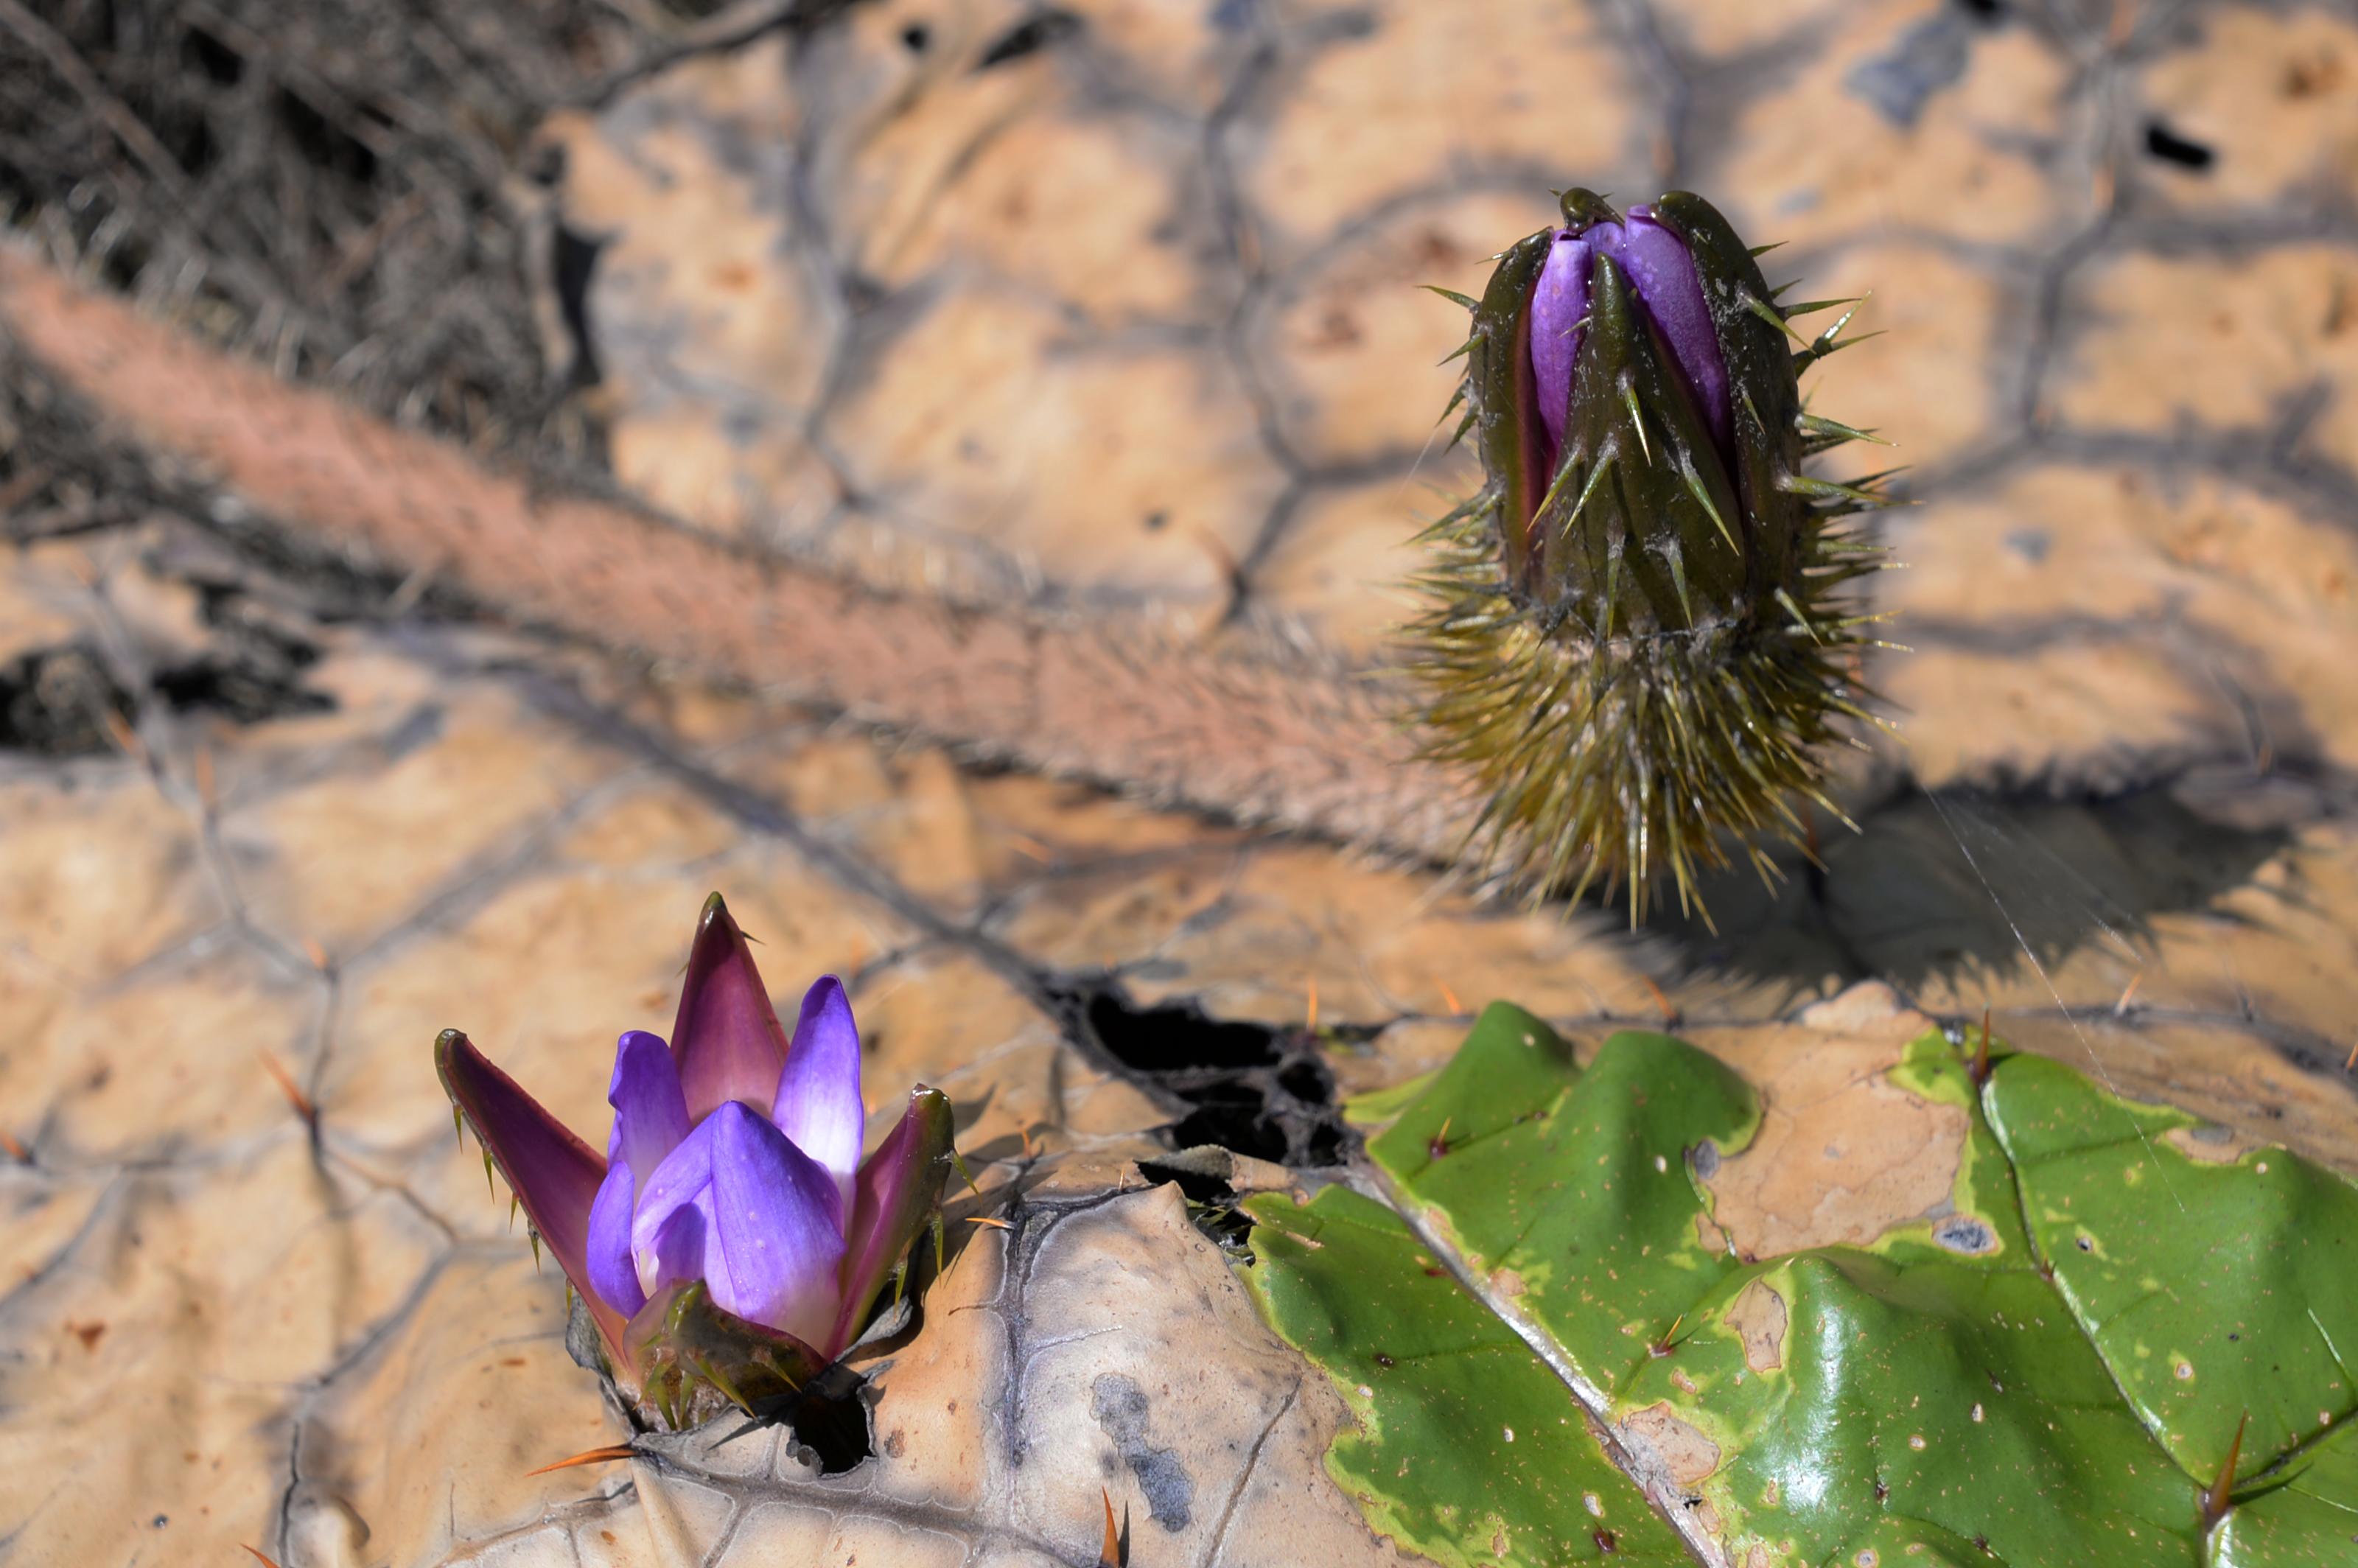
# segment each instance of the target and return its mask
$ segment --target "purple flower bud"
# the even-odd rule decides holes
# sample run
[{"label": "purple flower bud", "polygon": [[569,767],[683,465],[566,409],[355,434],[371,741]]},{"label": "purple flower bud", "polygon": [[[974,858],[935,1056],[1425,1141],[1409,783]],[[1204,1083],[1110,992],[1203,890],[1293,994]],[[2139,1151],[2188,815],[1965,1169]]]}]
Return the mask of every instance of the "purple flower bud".
[{"label": "purple flower bud", "polygon": [[1654,218],[1648,206],[1631,207],[1623,224],[1599,226],[1606,232],[1594,235],[1597,247],[1620,265],[1651,320],[1665,339],[1717,442],[1725,451],[1731,442],[1732,426],[1728,373],[1693,258],[1685,242]]},{"label": "purple flower bud", "polygon": [[[675,1414],[683,1367],[737,1400],[741,1389],[800,1360],[804,1376],[838,1357],[860,1329],[882,1285],[935,1210],[953,1144],[948,1101],[921,1087],[903,1120],[867,1162],[860,1159],[865,1124],[857,1027],[840,982],[826,976],[808,989],[792,1041],[785,1040],[743,936],[716,893],[702,915],[671,1044],[641,1030],[621,1035],[609,1087],[614,1117],[604,1162],[455,1031],[445,1032],[435,1050],[444,1086],[579,1291],[621,1382],[650,1368],[673,1380],[656,1397]],[[685,1332],[695,1344],[674,1348],[666,1337]]]},{"label": "purple flower bud", "polygon": [[1867,434],[1803,410],[1798,376],[1835,348],[1844,318],[1806,341],[1790,320],[1836,302],[1780,306],[1744,240],[1708,201],[1676,190],[1623,214],[1592,190],[1560,192],[1562,222],[1507,246],[1471,311],[1458,438],[1475,434],[1484,486],[1431,530],[1437,551],[1411,667],[1428,691],[1426,754],[1469,769],[1487,795],[1476,835],[1498,869],[1538,890],[1629,883],[1631,920],[1642,918],[1653,871],[1667,870],[1693,910],[1701,869],[1725,864],[1727,842],[1778,836],[1801,824],[1792,799],[1827,804],[1821,751],[1846,724],[1869,719],[1857,681],[1866,625],[1851,585],[1875,567],[1876,548],[1840,520],[1887,503],[1877,477],[1843,485],[1802,471],[1811,453]]},{"label": "purple flower bud", "polygon": [[1548,439],[1541,472],[1552,475],[1567,423],[1574,369],[1587,319],[1594,251],[1591,239],[1564,229],[1557,231],[1534,289],[1531,308],[1530,348],[1533,372],[1534,398]]},{"label": "purple flower bud", "polygon": [[1589,314],[1595,255],[1610,256],[1667,345],[1711,432],[1724,452],[1732,444],[1733,427],[1727,370],[1693,258],[1685,243],[1643,206],[1635,206],[1622,219],[1557,230],[1531,301],[1530,345],[1533,397],[1548,439],[1541,473],[1552,476],[1568,420],[1574,369]]}]

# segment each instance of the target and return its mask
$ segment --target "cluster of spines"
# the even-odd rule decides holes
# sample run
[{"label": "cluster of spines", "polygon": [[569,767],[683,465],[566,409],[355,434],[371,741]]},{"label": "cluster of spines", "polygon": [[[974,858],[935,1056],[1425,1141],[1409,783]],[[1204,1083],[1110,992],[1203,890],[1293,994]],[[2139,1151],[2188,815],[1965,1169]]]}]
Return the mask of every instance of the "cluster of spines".
[{"label": "cluster of spines", "polygon": [[[1501,558],[1502,486],[1497,477],[1424,532],[1433,560],[1412,581],[1430,607],[1412,626],[1411,671],[1428,690],[1426,753],[1470,768],[1487,794],[1462,852],[1477,874],[1520,888],[1535,899],[1567,891],[1575,901],[1601,878],[1608,900],[1627,878],[1632,923],[1642,918],[1656,871],[1668,871],[1685,911],[1701,913],[1699,874],[1727,864],[1730,838],[1768,881],[1778,875],[1762,841],[1779,838],[1808,851],[1814,837],[1799,806],[1814,806],[1849,825],[1823,788],[1821,749],[1844,736],[1845,720],[1878,726],[1860,670],[1878,615],[1853,613],[1847,585],[1884,566],[1882,547],[1851,531],[1845,519],[1893,504],[1884,487],[1896,470],[1840,483],[1791,470],[1777,481],[1804,508],[1797,567],[1749,616],[1696,622],[1677,564],[1671,569],[1686,626],[1639,633],[1615,623],[1617,540],[1597,610],[1517,603]],[[1828,299],[1779,307],[1783,287],[1740,304],[1794,340],[1793,374],[1866,338],[1844,337],[1858,302]],[[1606,455],[1569,487],[1578,465],[1566,462],[1536,511],[1566,537],[1585,514],[1611,456]],[[1801,407],[1793,418],[1802,459],[1877,436]],[[1479,419],[1470,367],[1442,417],[1464,411],[1449,444],[1462,443]],[[1815,337],[1802,338],[1792,320],[1836,306],[1851,307]],[[1683,476],[1731,550],[1735,535],[1690,471]],[[1639,440],[1645,441],[1646,412],[1625,387]],[[1443,362],[1468,357],[1483,341],[1480,327]],[[1766,423],[1739,383],[1738,402],[1756,425]],[[1434,290],[1473,311],[1480,303],[1451,290]]]}]

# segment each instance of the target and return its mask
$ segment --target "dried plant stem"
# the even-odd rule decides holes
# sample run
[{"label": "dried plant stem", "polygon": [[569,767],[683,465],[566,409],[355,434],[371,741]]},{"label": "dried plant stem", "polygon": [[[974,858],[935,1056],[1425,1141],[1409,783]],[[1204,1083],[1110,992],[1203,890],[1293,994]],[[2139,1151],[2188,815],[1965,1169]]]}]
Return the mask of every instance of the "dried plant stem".
[{"label": "dried plant stem", "polygon": [[1130,791],[1160,802],[1437,860],[1454,855],[1472,813],[1465,779],[1415,757],[1398,694],[1334,671],[1282,667],[1075,620],[1052,620],[890,596],[601,500],[543,494],[432,438],[394,427],[341,400],[207,348],[114,297],[89,293],[21,251],[0,250],[0,330],[141,445],[201,464],[216,481],[280,525],[405,577],[424,572],[514,619],[810,701],[1032,769]]}]

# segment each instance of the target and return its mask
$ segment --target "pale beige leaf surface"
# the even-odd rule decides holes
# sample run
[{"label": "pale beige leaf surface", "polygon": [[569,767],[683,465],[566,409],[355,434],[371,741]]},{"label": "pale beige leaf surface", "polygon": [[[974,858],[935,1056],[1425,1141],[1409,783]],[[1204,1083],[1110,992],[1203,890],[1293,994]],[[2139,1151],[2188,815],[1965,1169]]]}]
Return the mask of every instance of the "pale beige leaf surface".
[{"label": "pale beige leaf surface", "polygon": [[[1469,471],[1428,442],[1463,318],[1414,283],[1468,287],[1488,251],[1544,221],[1549,185],[1705,190],[1813,297],[1873,289],[1859,326],[1889,333],[1824,367],[1820,409],[1878,427],[1920,470],[1878,595],[1913,651],[1875,663],[1900,725],[1844,779],[1859,836],[1821,820],[1821,867],[1711,888],[1714,922],[1487,907],[1433,874],[964,761],[639,664],[240,558],[212,528],[171,516],[16,549],[0,563],[0,664],[71,648],[126,691],[206,657],[258,669],[251,619],[317,654],[281,683],[332,704],[241,721],[216,702],[157,703],[71,757],[0,750],[0,1129],[26,1155],[0,1157],[0,1560],[232,1563],[251,1544],[292,1568],[429,1564],[1091,1563],[1106,1491],[1130,1508],[1140,1565],[1392,1563],[1320,1462],[1344,1411],[1263,1329],[1178,1195],[1141,1172],[1205,1104],[1183,1044],[1224,1022],[1273,1054],[1249,1088],[1298,1119],[1440,1065],[1484,1002],[1511,997],[1558,1022],[1585,1055],[1617,1026],[1678,1027],[1762,1088],[1762,1138],[1715,1176],[1723,1224],[1756,1253],[1879,1234],[1945,1193],[1960,1129],[1884,1076],[1926,1021],[1977,1027],[2212,1118],[2223,1147],[2269,1140],[2358,1169],[2358,259],[2346,227],[2358,28],[2323,9],[2056,6],[2046,28],[1914,3],[1074,4],[1076,30],[986,66],[1030,12],[1010,0],[870,0],[815,33],[692,56],[541,127],[565,156],[548,213],[600,247],[585,301],[618,478],[685,521],[896,585],[1058,606],[1242,649],[1283,637],[1316,667],[1380,658],[1415,530]],[[850,985],[879,1111],[920,1077],[950,1092],[980,1194],[953,1193],[954,1253],[911,1335],[873,1352],[875,1455],[845,1475],[813,1474],[781,1433],[719,1422],[628,1460],[526,1473],[632,1435],[563,1348],[564,1294],[452,1134],[427,1046],[454,1023],[596,1143],[613,1034],[667,1026],[693,911],[723,890],[781,995],[829,970]],[[2207,175],[2146,156],[2149,116],[2215,149]],[[1776,1355],[1777,1313],[1756,1300],[1747,1353]],[[1903,121],[1859,83],[1923,85]],[[1674,1467],[1704,1457],[1667,1425],[1650,1435]]]}]

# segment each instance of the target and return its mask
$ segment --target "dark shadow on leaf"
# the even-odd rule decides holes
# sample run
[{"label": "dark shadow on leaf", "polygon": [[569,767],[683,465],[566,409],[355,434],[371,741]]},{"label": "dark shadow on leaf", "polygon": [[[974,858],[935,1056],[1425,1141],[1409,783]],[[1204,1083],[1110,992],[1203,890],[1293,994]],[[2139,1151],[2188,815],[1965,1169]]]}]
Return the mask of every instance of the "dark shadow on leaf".
[{"label": "dark shadow on leaf", "polygon": [[1860,833],[1821,818],[1819,866],[1790,851],[1776,857],[1785,880],[1769,889],[1750,868],[1716,873],[1700,888],[1717,929],[1671,906],[1647,923],[1651,932],[1678,945],[1697,969],[1792,984],[1799,992],[1877,976],[1904,987],[2019,973],[2031,958],[2049,969],[2092,944],[2110,947],[2132,967],[2145,963],[2157,918],[2215,908],[2292,844],[2299,826],[2331,813],[2326,790],[2291,775],[2255,777],[2247,769],[2189,768],[2141,787],[2111,793],[2071,793],[2042,784],[1926,791],[1910,782],[1857,815]]}]

